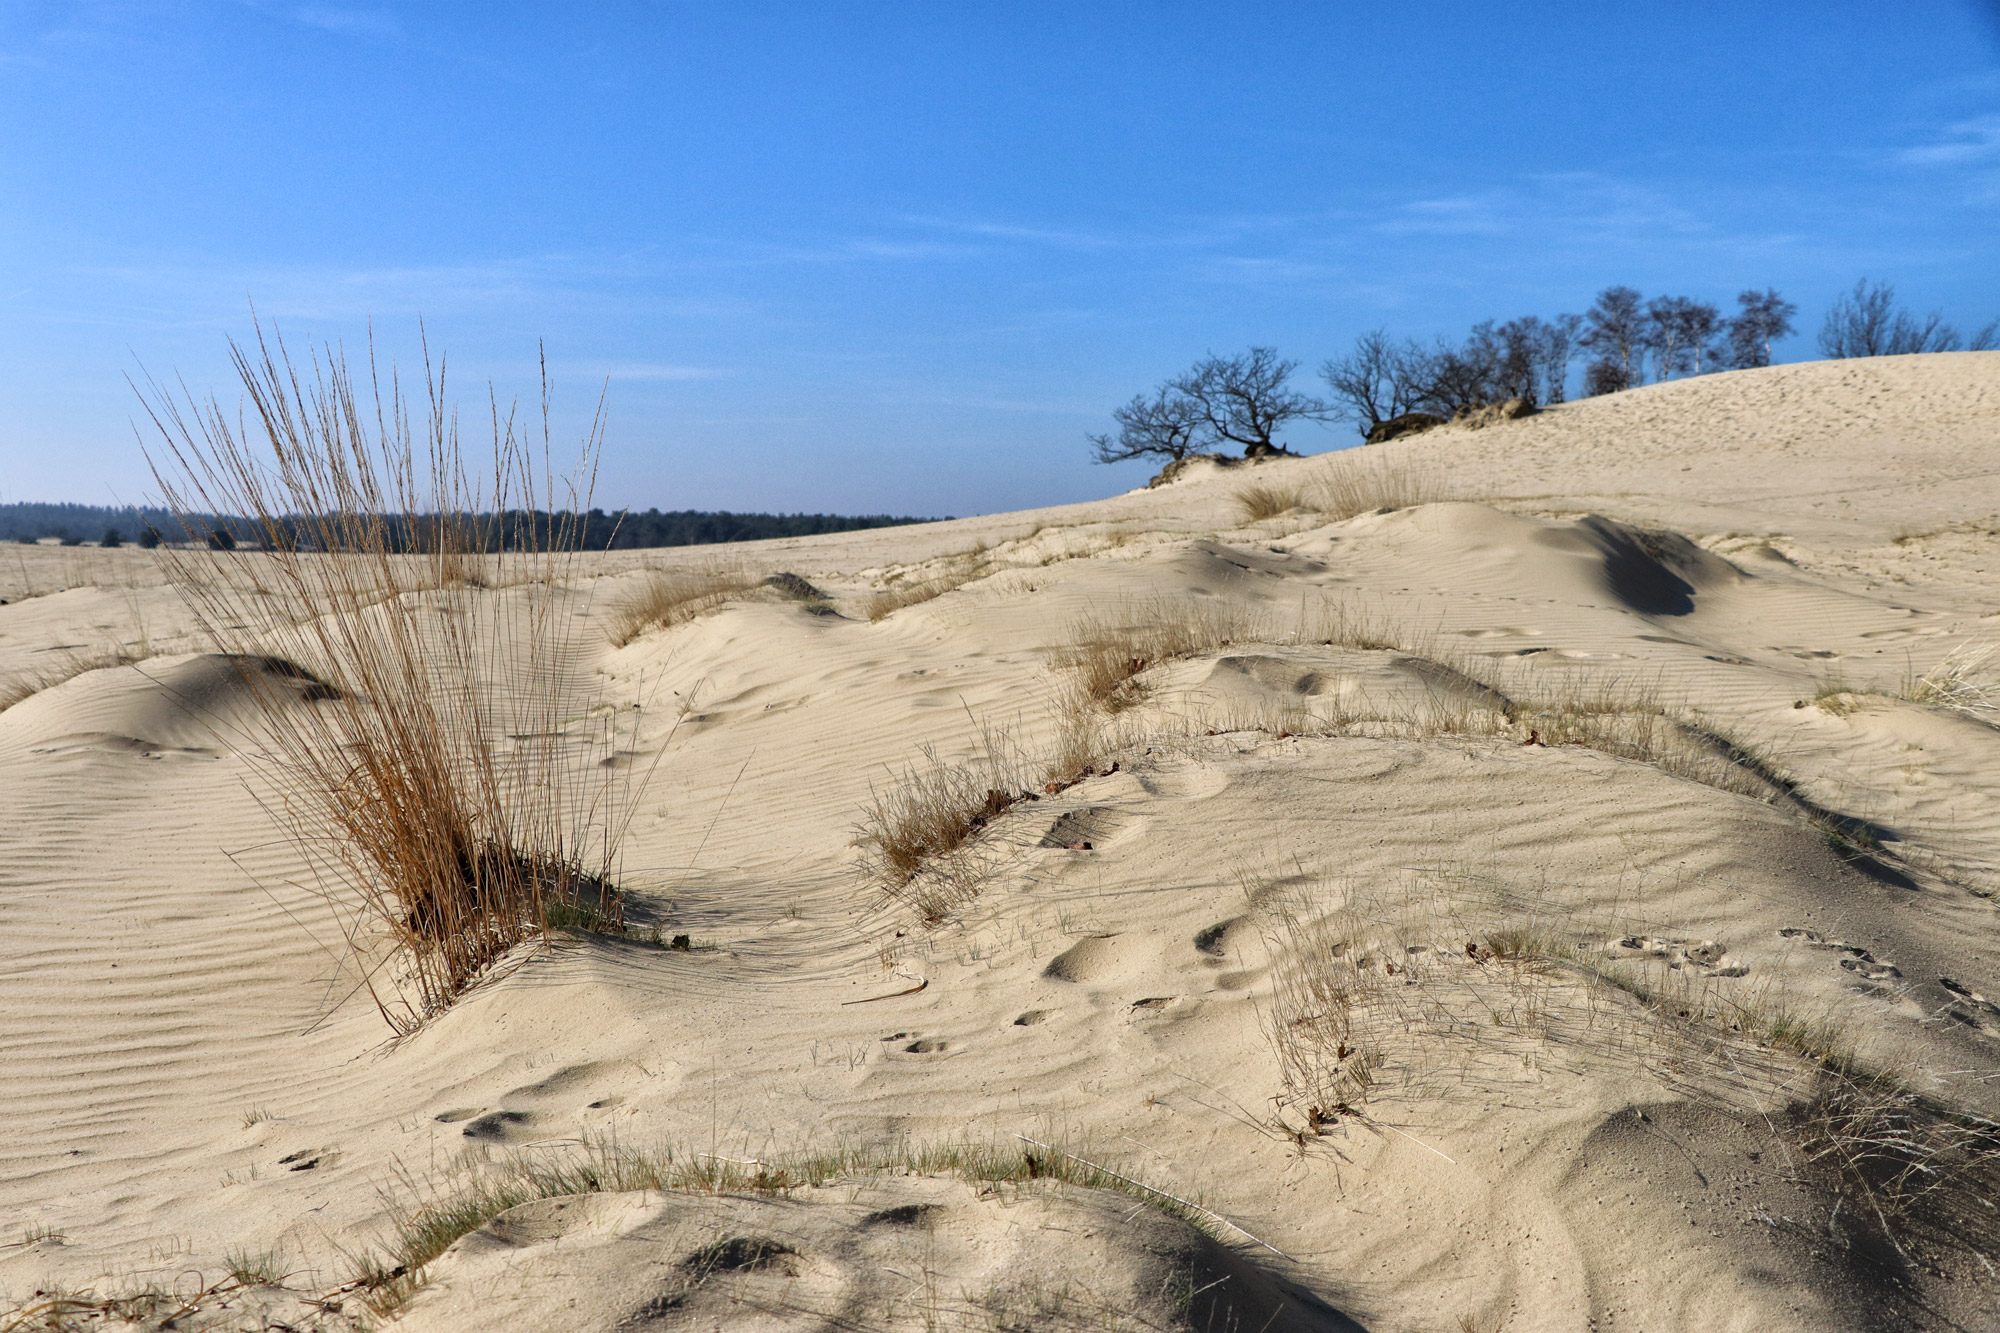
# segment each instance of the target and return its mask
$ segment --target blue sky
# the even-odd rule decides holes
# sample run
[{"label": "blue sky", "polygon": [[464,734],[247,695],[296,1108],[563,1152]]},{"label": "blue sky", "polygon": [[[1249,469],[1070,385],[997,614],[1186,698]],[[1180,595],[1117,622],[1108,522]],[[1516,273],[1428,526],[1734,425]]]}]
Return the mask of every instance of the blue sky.
[{"label": "blue sky", "polygon": [[[300,4],[268,0],[10,0],[0,7],[0,499],[132,500],[148,492],[125,376],[140,367],[226,391],[225,337],[249,332],[248,298],[291,339],[366,340],[407,361],[421,316],[468,394],[532,392],[538,338],[555,369],[560,430],[572,433],[608,378],[609,434],[598,498],[609,506],[969,514],[1086,498],[1140,483],[1143,465],[1093,466],[1082,441],[1117,404],[1206,352],[1268,343],[1312,367],[1376,325],[1429,337],[1487,318],[1580,309],[1611,282],[1729,303],[1741,287],[1777,285],[1803,309],[1782,359],[1806,359],[1825,304],[1865,274],[1968,329],[2000,315],[2000,6],[1968,0],[1666,5],[1433,3],[1002,3]],[[1293,434],[1308,451],[1352,442],[1338,426]]]}]

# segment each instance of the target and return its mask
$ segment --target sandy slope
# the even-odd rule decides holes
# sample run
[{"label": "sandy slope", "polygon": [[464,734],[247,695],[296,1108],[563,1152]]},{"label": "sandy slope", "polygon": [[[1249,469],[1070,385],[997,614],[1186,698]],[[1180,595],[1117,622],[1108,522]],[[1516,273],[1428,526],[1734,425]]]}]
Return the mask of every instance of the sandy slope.
[{"label": "sandy slope", "polygon": [[[823,617],[764,594],[620,648],[594,637],[596,688],[642,718],[613,762],[644,774],[624,871],[636,920],[695,937],[688,953],[581,937],[537,953],[399,1043],[354,990],[342,916],[271,824],[241,750],[255,722],[240,684],[186,636],[186,616],[140,552],[9,551],[0,571],[0,676],[143,640],[155,657],[75,677],[0,716],[0,1240],[0,1289],[213,1284],[229,1253],[279,1249],[297,1291],[330,1290],[411,1189],[449,1188],[509,1154],[564,1153],[585,1137],[767,1161],[806,1147],[1057,1140],[1228,1218],[1220,1244],[1119,1194],[890,1176],[772,1199],[617,1193],[517,1210],[447,1253],[402,1317],[410,1327],[1073,1327],[1660,1328],[1995,1327],[2000,1286],[1965,1247],[1875,1242],[1825,1168],[1805,1163],[1790,1117],[1815,1084],[1798,1060],[1746,1040],[1697,1041],[1616,991],[1464,957],[1464,946],[1527,925],[1690,990],[1835,1019],[1872,1061],[1940,1100],[2000,1112],[2000,981],[1992,894],[2000,868],[2000,730],[1893,694],[2000,612],[2000,353],[1783,366],[1652,387],[1476,432],[1452,428],[1369,451],[1434,476],[1458,500],[1329,523],[1300,512],[1244,527],[1233,497],[1246,482],[1304,487],[1341,457],[1218,471],[1084,506],[741,548],[607,555],[569,597],[604,621],[642,566],[732,561],[812,578],[848,614]],[[1050,654],[1082,615],[1128,620],[1195,603],[1263,618],[1264,632],[1153,671],[1110,770],[997,817],[970,852],[980,891],[935,929],[864,880],[853,843],[863,807],[927,746],[958,759],[991,727],[1033,755],[1055,731]],[[1417,657],[1443,658],[1525,702],[1611,689],[1692,711],[1792,775],[1799,801],[1765,802],[1593,749],[1379,724],[1306,735],[1342,713],[1428,717],[1468,687]],[[1272,1038],[1302,932],[1341,920],[1379,979],[1354,1029],[1381,1061],[1366,1104],[1309,1133]],[[986,577],[870,623],[865,597],[985,542]],[[1402,651],[1300,641],[1301,610],[1331,604],[1398,630]],[[1879,854],[1833,848],[1799,802],[1872,826]],[[1235,1295],[1231,1314],[1172,1285],[1191,1272]],[[275,1320],[275,1296],[192,1317]]]}]

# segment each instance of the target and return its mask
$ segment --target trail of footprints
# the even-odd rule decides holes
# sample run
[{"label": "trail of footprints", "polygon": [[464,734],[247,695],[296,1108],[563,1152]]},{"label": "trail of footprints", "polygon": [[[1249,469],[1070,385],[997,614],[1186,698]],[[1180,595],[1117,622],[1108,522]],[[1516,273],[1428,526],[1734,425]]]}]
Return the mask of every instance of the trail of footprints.
[{"label": "trail of footprints", "polygon": [[[561,1107],[573,1107],[578,1097],[593,1095],[579,1090],[602,1079],[609,1069],[601,1064],[587,1063],[566,1068],[538,1081],[512,1090],[503,1096],[499,1108],[466,1107],[450,1109],[433,1116],[441,1124],[463,1124],[462,1135],[476,1141],[504,1145],[518,1144],[547,1136],[563,1120],[574,1120],[575,1111],[564,1117]],[[607,1093],[585,1103],[583,1110],[607,1110],[622,1103],[622,1096]]]}]

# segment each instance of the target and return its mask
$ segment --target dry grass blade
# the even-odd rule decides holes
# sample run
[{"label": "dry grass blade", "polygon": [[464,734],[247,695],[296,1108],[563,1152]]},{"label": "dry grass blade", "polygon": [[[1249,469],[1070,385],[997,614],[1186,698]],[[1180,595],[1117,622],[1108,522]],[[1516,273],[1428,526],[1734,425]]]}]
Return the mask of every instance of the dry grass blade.
[{"label": "dry grass blade", "polygon": [[165,563],[204,633],[234,661],[262,716],[248,756],[269,782],[272,813],[292,834],[331,898],[360,904],[380,929],[349,939],[365,957],[386,940],[401,948],[396,967],[362,966],[382,1013],[401,1031],[440,1011],[504,951],[544,933],[550,911],[580,905],[616,925],[619,908],[610,880],[625,822],[605,774],[587,760],[609,723],[573,670],[588,604],[565,585],[601,437],[594,422],[570,481],[551,466],[545,378],[540,442],[532,444],[511,410],[492,403],[492,459],[475,461],[462,450],[442,371],[427,370],[421,433],[393,376],[386,394],[372,364],[361,389],[338,350],[322,349],[302,368],[259,330],[255,350],[231,345],[250,418],[150,385],[142,395],[163,444],[153,470],[168,505],[188,523],[196,514],[237,514],[256,530],[260,551],[163,549]]},{"label": "dry grass blade", "polygon": [[1380,1052],[1357,1036],[1355,1008],[1372,987],[1373,978],[1362,966],[1364,951],[1354,946],[1362,924],[1345,913],[1315,920],[1297,911],[1280,909],[1276,919],[1280,964],[1273,970],[1274,992],[1266,1027],[1290,1101],[1301,1106],[1307,1130],[1313,1132],[1362,1107],[1373,1084]]}]

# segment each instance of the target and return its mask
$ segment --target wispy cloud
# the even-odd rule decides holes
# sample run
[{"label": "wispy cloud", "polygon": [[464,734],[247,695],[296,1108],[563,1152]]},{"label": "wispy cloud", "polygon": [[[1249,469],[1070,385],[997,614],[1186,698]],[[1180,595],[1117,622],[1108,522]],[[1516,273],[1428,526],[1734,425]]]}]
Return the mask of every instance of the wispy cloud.
[{"label": "wispy cloud", "polygon": [[400,35],[400,24],[394,14],[380,10],[367,10],[321,5],[305,5],[290,9],[289,16],[295,21],[306,26],[341,35],[386,38]]},{"label": "wispy cloud", "polygon": [[1024,225],[1012,223],[959,219],[927,215],[909,215],[900,220],[910,226],[974,237],[997,242],[1086,251],[1127,248],[1140,241],[1136,236],[1107,231]]},{"label": "wispy cloud", "polygon": [[1373,229],[1387,235],[1490,237],[1564,234],[1573,237],[1592,235],[1686,234],[1706,231],[1709,224],[1665,192],[1594,172],[1563,172],[1532,175],[1519,181],[1472,194],[1413,200],[1389,209]]},{"label": "wispy cloud", "polygon": [[1415,234],[1445,236],[1499,235],[1508,231],[1511,220],[1510,200],[1495,193],[1480,196],[1418,200],[1403,205],[1395,215],[1379,224],[1378,230],[1392,234]]},{"label": "wispy cloud", "polygon": [[2000,114],[1990,114],[1949,125],[1937,142],[1905,149],[1897,155],[1897,160],[1906,165],[1922,167],[1944,167],[1978,163],[2000,158]]},{"label": "wispy cloud", "polygon": [[712,380],[730,376],[734,372],[718,367],[640,362],[616,362],[600,364],[585,364],[566,367],[570,372],[583,376],[620,382],[682,382]]}]

